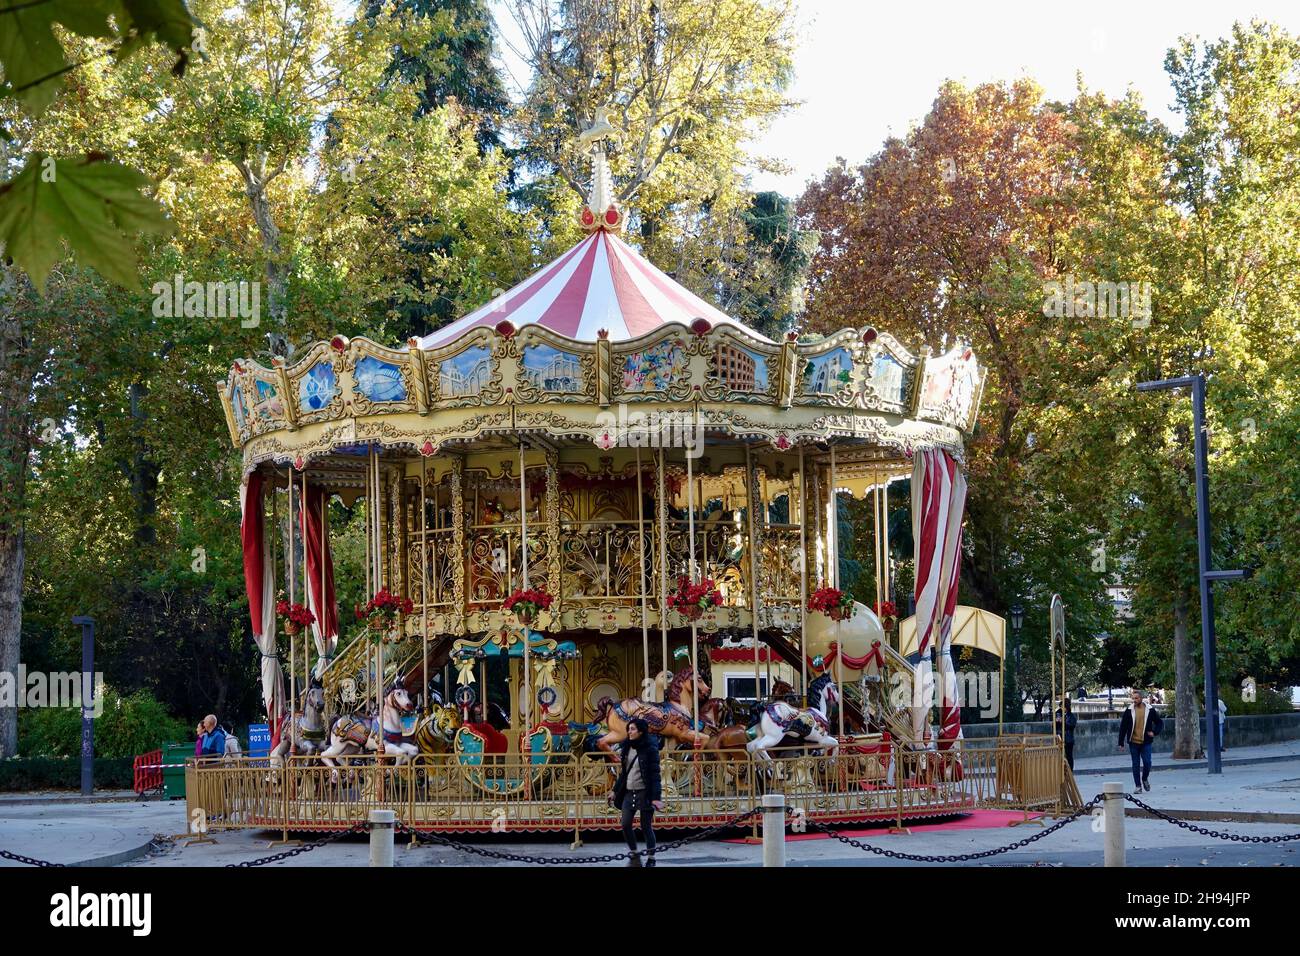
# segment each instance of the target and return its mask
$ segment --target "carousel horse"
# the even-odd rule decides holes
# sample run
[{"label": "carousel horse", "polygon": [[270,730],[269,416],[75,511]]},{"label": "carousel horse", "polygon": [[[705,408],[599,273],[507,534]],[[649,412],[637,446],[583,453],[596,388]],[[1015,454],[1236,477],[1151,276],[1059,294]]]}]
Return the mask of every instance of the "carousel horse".
[{"label": "carousel horse", "polygon": [[328,733],[324,718],[326,704],[324,687],[314,678],[302,701],[302,712],[293,716],[286,715],[282,718],[279,730],[279,742],[269,755],[271,766],[281,766],[285,757],[292,750],[293,755],[318,755],[326,748]]},{"label": "carousel horse", "polygon": [[839,746],[836,738],[829,733],[830,725],[827,715],[839,699],[838,690],[830,675],[824,673],[808,686],[808,698],[815,703],[809,708],[801,709],[780,701],[767,703],[756,727],[746,730],[746,735],[753,735],[745,745],[749,752],[770,761],[771,757],[765,752],[789,736],[826,748],[832,757],[836,755]]},{"label": "carousel horse", "polygon": [[708,735],[693,728],[690,710],[681,702],[684,691],[693,694],[697,700],[708,696],[710,688],[698,678],[690,668],[683,668],[674,678],[667,691],[667,700],[662,703],[649,702],[641,698],[629,698],[618,701],[608,697],[602,698],[596,708],[596,720],[607,722],[609,729],[598,741],[597,746],[616,762],[620,758],[612,747],[627,740],[627,725],[639,716],[647,721],[651,733],[665,737],[678,743],[699,746],[707,741]]},{"label": "carousel horse", "polygon": [[405,763],[420,751],[412,735],[406,735],[401,717],[414,712],[414,705],[399,679],[384,698],[380,717],[347,715],[336,718],[329,731],[330,746],[321,753],[322,761],[332,767],[336,766],[333,758],[352,755],[364,751],[379,751],[382,738],[382,753],[398,758],[397,763]]}]

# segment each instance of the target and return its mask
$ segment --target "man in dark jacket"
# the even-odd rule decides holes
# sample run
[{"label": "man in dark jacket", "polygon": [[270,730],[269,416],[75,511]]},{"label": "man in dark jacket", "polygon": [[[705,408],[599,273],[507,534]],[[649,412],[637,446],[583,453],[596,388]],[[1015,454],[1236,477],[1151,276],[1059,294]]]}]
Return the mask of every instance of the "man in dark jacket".
[{"label": "man in dark jacket", "polygon": [[215,715],[207,715],[197,726],[198,741],[196,745],[196,756],[207,758],[224,757],[226,748],[226,736],[224,732],[219,726]]},{"label": "man in dark jacket", "polygon": [[[634,815],[639,811],[641,827],[647,847],[646,865],[655,865],[654,855],[656,844],[653,823],[654,809],[662,809],[659,752],[650,734],[647,722],[641,718],[635,718],[629,724],[627,730],[628,738],[622,753],[621,770],[613,792],[613,804],[620,809],[623,833],[629,849],[636,852],[637,846],[633,824]],[[628,865],[641,865],[640,856],[632,856]]]},{"label": "man in dark jacket", "polygon": [[1136,790],[1150,791],[1149,775],[1152,763],[1152,741],[1162,730],[1163,722],[1158,712],[1144,701],[1142,692],[1136,688],[1132,692],[1132,703],[1121,717],[1118,742],[1120,751],[1127,745],[1131,756],[1133,776]]}]

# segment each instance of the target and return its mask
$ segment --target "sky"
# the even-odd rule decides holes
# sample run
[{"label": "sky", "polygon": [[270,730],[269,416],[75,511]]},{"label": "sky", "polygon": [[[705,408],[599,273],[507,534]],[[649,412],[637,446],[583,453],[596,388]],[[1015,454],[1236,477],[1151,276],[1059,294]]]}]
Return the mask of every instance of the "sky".
[{"label": "sky", "polygon": [[969,84],[1027,76],[1039,82],[1049,99],[1071,99],[1080,73],[1087,88],[1117,96],[1134,87],[1151,113],[1171,124],[1171,92],[1163,67],[1166,51],[1183,35],[1212,40],[1228,35],[1235,20],[1267,19],[1300,34],[1300,4],[1293,0],[1185,0],[1181,2],[1090,0],[1081,3],[1025,2],[955,2],[931,0],[877,3],[852,0],[802,0],[792,99],[803,101],[754,142],[754,152],[783,159],[793,170],[787,175],[755,174],[754,187],[797,194],[840,156],[855,164],[866,159],[891,135],[903,135],[926,114],[940,85],[949,78]]},{"label": "sky", "polygon": [[[1080,72],[1087,87],[1118,97],[1133,86],[1152,114],[1176,126],[1169,109],[1171,93],[1163,68],[1165,53],[1182,35],[1212,40],[1228,35],[1235,20],[1267,19],[1300,34],[1300,3],[1295,0],[1182,0],[1086,0],[1082,3],[1024,2],[952,2],[948,0],[797,0],[799,24],[794,83],[788,94],[800,103],[752,141],[751,152],[781,160],[791,168],[785,175],[754,171],[752,186],[795,195],[840,157],[859,164],[877,151],[888,136],[903,135],[924,117],[941,83],[950,78],[970,84],[1029,76],[1040,83],[1049,99],[1071,99]],[[507,33],[515,26],[496,0],[497,22]]]}]

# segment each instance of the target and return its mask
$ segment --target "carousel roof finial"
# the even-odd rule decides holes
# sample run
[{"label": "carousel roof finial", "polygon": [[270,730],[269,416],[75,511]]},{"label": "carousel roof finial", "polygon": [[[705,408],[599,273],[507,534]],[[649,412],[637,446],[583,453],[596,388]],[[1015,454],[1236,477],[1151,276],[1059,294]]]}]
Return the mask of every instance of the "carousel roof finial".
[{"label": "carousel roof finial", "polygon": [[610,107],[600,107],[596,111],[592,124],[579,135],[579,142],[582,147],[590,149],[592,160],[592,180],[587,202],[580,215],[581,224],[589,231],[604,230],[617,233],[622,228],[623,216],[615,201],[613,186],[604,148],[604,140],[619,141],[620,133],[609,121]]}]

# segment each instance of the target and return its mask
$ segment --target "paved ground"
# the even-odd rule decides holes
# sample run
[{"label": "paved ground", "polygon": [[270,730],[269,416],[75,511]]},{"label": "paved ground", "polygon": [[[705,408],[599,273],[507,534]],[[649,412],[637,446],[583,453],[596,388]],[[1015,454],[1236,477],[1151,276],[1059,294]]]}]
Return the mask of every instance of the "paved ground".
[{"label": "paved ground", "polygon": [[[262,832],[219,833],[216,844],[185,846],[183,839],[154,845],[154,837],[183,833],[186,823],[184,802],[79,801],[27,795],[25,799],[0,799],[0,849],[59,862],[125,863],[134,866],[211,866],[256,859],[283,848],[267,849],[269,834]],[[1200,765],[1157,758],[1152,792],[1140,797],[1154,807],[1228,820],[1198,824],[1222,832],[1259,836],[1300,833],[1300,743],[1229,751],[1222,776],[1210,777]],[[1209,838],[1163,821],[1130,817],[1126,822],[1129,865],[1166,866],[1288,866],[1300,864],[1300,840],[1281,844],[1242,844]],[[981,829],[951,829],[892,836],[884,829],[857,838],[873,847],[918,855],[961,854],[1003,846],[1041,832],[1040,826],[998,826]],[[1026,847],[967,865],[984,866],[1020,865],[1101,866],[1103,836],[1084,818]],[[786,844],[790,866],[896,865],[900,862],[827,839],[796,839]],[[731,841],[709,840],[662,854],[660,866],[758,865],[761,848]],[[612,836],[592,836],[581,850],[570,850],[567,837],[538,842],[471,839],[471,845],[497,851],[542,856],[602,855],[623,850]],[[366,865],[368,849],[364,838],[350,838],[273,865]],[[465,849],[398,846],[397,866],[440,866],[495,863]],[[1105,780],[1128,781],[1128,760],[1117,753],[1117,759],[1099,758],[1078,761],[1080,789],[1086,799],[1099,792]]]}]

